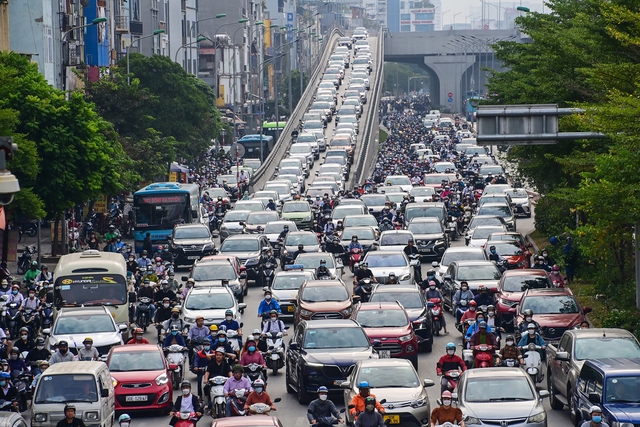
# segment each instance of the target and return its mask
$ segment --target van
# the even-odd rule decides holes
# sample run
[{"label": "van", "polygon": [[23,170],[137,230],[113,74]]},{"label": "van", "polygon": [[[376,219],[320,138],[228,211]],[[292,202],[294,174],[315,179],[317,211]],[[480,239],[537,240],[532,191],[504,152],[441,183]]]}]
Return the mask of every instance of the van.
[{"label": "van", "polygon": [[76,406],[76,417],[81,419],[87,427],[110,427],[115,424],[115,397],[113,381],[106,364],[102,362],[83,361],[57,363],[50,367],[40,376],[33,395],[31,410],[31,427],[55,427],[58,422],[64,418],[64,406],[68,403]]}]

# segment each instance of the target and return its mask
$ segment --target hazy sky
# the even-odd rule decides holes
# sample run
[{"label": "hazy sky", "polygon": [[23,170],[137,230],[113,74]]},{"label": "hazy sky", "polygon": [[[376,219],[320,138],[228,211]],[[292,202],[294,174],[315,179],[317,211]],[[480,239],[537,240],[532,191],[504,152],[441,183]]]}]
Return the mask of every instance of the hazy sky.
[{"label": "hazy sky", "polygon": [[[453,0],[455,1],[440,0],[442,11],[444,14],[442,23],[444,27],[452,24],[455,14],[455,23],[460,24],[465,22],[470,23],[475,16],[479,21],[482,13],[482,8],[483,2],[480,0]],[[521,5],[528,7],[533,11],[542,12],[542,1],[516,0],[484,0],[485,15],[485,19],[491,19],[495,20],[497,17],[497,11],[500,9],[514,8]]]}]

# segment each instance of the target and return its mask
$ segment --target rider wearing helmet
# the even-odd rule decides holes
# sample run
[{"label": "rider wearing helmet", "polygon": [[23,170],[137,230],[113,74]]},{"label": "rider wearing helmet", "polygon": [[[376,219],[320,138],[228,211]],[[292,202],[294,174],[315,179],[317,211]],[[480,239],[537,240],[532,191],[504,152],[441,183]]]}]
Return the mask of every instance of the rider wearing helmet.
[{"label": "rider wearing helmet", "polygon": [[227,331],[233,330],[236,331],[238,336],[242,336],[242,331],[240,325],[237,320],[234,319],[234,315],[232,310],[229,309],[225,311],[225,320],[219,324],[219,329],[223,329]]},{"label": "rider wearing helmet", "polygon": [[318,279],[325,277],[331,278],[332,276],[331,272],[329,270],[326,266],[326,260],[321,258],[319,267],[316,269],[315,274]]},{"label": "rider wearing helmet", "polygon": [[594,405],[589,408],[589,413],[591,420],[585,421],[582,423],[581,427],[610,427],[603,419],[602,414],[602,410],[598,405]]},{"label": "rider wearing helmet", "polygon": [[264,298],[261,302],[258,309],[258,317],[262,317],[264,321],[268,320],[271,311],[275,309],[277,313],[281,313],[281,309],[278,302],[272,298],[272,291],[269,289],[265,289],[264,294]]},{"label": "rider wearing helmet", "polygon": [[363,248],[361,244],[358,240],[358,236],[355,234],[353,234],[352,237],[350,244],[349,242],[348,251],[350,252],[354,250],[354,249],[358,249],[362,252]]},{"label": "rider wearing helmet", "polygon": [[489,288],[483,286],[479,288],[479,293],[475,295],[474,300],[477,302],[478,306],[487,306],[495,304],[494,296],[489,292]]},{"label": "rider wearing helmet", "polygon": [[84,347],[78,350],[78,360],[83,361],[97,361],[100,356],[98,351],[93,345],[93,339],[90,337],[86,337],[83,341]]},{"label": "rider wearing helmet", "polygon": [[64,407],[64,412],[65,418],[61,419],[56,425],[56,427],[85,427],[85,425],[81,418],[76,418],[76,409],[74,405],[67,403]]},{"label": "rider wearing helmet", "polygon": [[358,417],[355,423],[355,427],[383,427],[386,425],[380,412],[375,411],[376,407],[378,404],[374,396],[369,396],[364,399],[364,410]]},{"label": "rider wearing helmet", "polygon": [[271,310],[269,313],[269,320],[265,321],[264,327],[263,328],[262,335],[266,335],[267,333],[276,332],[281,332],[285,335],[287,335],[285,327],[284,322],[278,319],[279,312],[276,310]]},{"label": "rider wearing helmet", "polygon": [[[348,406],[354,405],[354,407],[349,410],[350,416],[357,417],[365,411],[365,399],[368,397],[372,397],[374,400],[376,396],[370,393],[370,386],[369,382],[365,381],[361,381],[358,385],[359,393],[354,396]],[[385,412],[384,408],[380,404],[376,402],[375,405],[376,409],[381,413]]]},{"label": "rider wearing helmet", "polygon": [[475,302],[474,311],[477,304],[474,300],[474,296],[473,292],[469,290],[468,282],[462,281],[460,285],[460,289],[455,292],[453,299],[454,313],[459,324],[461,322],[461,318],[468,310],[471,301]]},{"label": "rider wearing helmet", "polygon": [[437,375],[442,377],[441,380],[441,392],[446,391],[448,384],[448,380],[443,375],[445,372],[453,370],[459,370],[464,371],[467,369],[466,365],[461,357],[455,354],[456,346],[453,342],[449,342],[446,346],[446,354],[441,357],[438,361],[436,367]]},{"label": "rider wearing helmet", "polygon": [[501,362],[512,359],[517,361],[520,365],[524,365],[524,360],[521,351],[519,347],[515,345],[515,341],[514,336],[508,335],[505,340],[505,345],[499,352],[499,357],[496,361],[496,365],[500,365]]},{"label": "rider wearing helmet", "polygon": [[442,392],[441,396],[442,400],[442,405],[434,409],[431,414],[430,425],[434,427],[437,425],[441,425],[448,422],[463,427],[465,426],[461,409],[452,406],[452,394],[449,390]]},{"label": "rider wearing helmet", "polygon": [[150,342],[143,337],[144,332],[142,328],[137,328],[133,331],[133,335],[132,338],[125,344],[149,344]]},{"label": "rider wearing helmet", "polygon": [[522,336],[527,333],[527,329],[529,324],[534,324],[536,328],[535,329],[536,333],[540,334],[541,330],[540,324],[533,320],[533,310],[529,309],[525,309],[523,312],[524,320],[518,324],[518,330]]},{"label": "rider wearing helmet", "polygon": [[388,278],[385,282],[385,284],[397,284],[399,283],[398,278],[394,272],[390,272],[388,276]]},{"label": "rider wearing helmet", "polygon": [[565,280],[562,274],[558,265],[553,265],[553,266],[550,273],[549,272],[549,277],[553,284],[559,287],[564,287],[565,281]]},{"label": "rider wearing helmet", "polygon": [[37,366],[37,362],[43,360],[47,360],[51,357],[51,353],[45,346],[45,340],[42,336],[35,339],[35,348],[30,350],[25,360],[28,366]]},{"label": "rider wearing helmet", "polygon": [[131,422],[131,417],[127,414],[122,414],[118,419],[119,426],[122,427],[129,427]]},{"label": "rider wearing helmet", "polygon": [[424,290],[426,290],[429,286],[429,282],[434,281],[438,289],[441,289],[441,283],[436,277],[436,271],[432,269],[431,269],[429,270],[428,270],[426,278],[424,279],[420,285],[420,287]]},{"label": "rider wearing helmet", "polygon": [[35,283],[35,282],[37,278],[40,274],[41,272],[38,268],[38,262],[34,260],[31,263],[29,270],[26,271],[23,278],[23,282],[25,285],[25,287],[28,287]]},{"label": "rider wearing helmet", "polygon": [[328,387],[322,386],[317,389],[318,399],[313,400],[309,405],[307,412],[307,417],[310,423],[309,424],[327,427],[333,426],[336,421],[341,424],[345,422],[340,416],[339,412],[332,401],[328,399]]},{"label": "rider wearing helmet", "polygon": [[184,338],[181,333],[180,327],[174,324],[170,326],[170,332],[165,338],[162,345],[163,348],[166,348],[172,345],[179,345],[185,347],[186,343]]},{"label": "rider wearing helmet", "polygon": [[265,390],[265,384],[263,379],[259,378],[252,383],[253,391],[249,395],[245,403],[244,409],[248,410],[251,405],[258,403],[262,403],[270,406],[271,411],[275,411],[276,409],[269,395]]},{"label": "rider wearing helmet", "polygon": [[196,418],[193,422],[194,427],[203,414],[203,407],[199,397],[191,393],[191,385],[189,381],[183,381],[181,384],[181,389],[182,393],[177,398],[171,410],[170,415],[172,418],[169,424],[173,427],[178,422],[180,413],[195,413]]}]

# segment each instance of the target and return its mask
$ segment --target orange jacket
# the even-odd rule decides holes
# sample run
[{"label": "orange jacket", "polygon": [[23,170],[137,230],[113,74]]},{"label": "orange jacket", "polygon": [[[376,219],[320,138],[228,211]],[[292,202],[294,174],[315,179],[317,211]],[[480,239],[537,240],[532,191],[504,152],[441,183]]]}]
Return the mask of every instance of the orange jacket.
[{"label": "orange jacket", "polygon": [[[350,405],[355,405],[354,409],[350,409],[350,415],[356,416],[357,413],[364,412],[365,408],[365,397],[363,397],[358,393],[351,399]],[[376,408],[382,415],[385,411],[381,404],[376,400]],[[370,393],[369,396],[375,398],[374,394]]]}]

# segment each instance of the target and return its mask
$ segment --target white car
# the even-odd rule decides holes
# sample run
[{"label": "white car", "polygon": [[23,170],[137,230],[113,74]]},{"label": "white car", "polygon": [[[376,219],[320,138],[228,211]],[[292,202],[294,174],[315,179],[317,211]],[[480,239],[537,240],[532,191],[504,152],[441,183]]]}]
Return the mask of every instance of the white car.
[{"label": "white car", "polygon": [[290,146],[288,153],[288,157],[297,157],[303,159],[305,159],[309,166],[309,168],[313,168],[314,162],[314,155],[312,145],[307,143],[295,143]]},{"label": "white car", "polygon": [[477,226],[473,231],[470,237],[471,237],[468,243],[468,246],[473,247],[482,247],[485,245],[490,234],[494,233],[503,232],[507,232],[506,227],[492,226]]},{"label": "white car", "polygon": [[205,325],[207,326],[220,324],[225,318],[225,311],[231,309],[234,317],[240,324],[241,320],[240,312],[244,311],[246,307],[246,303],[238,303],[229,287],[204,287],[202,288],[192,288],[187,295],[181,309],[181,316],[185,323],[195,324],[195,319],[199,316],[203,316]]},{"label": "white car", "polygon": [[432,262],[432,266],[436,271],[436,277],[441,283],[451,262],[458,261],[473,261],[488,260],[487,256],[483,248],[470,247],[464,246],[448,247],[442,257],[440,263],[436,261]]},{"label": "white car", "polygon": [[403,192],[409,192],[413,187],[409,177],[405,175],[390,175],[385,178],[384,184],[390,186],[399,186]]},{"label": "white car", "polygon": [[409,239],[414,239],[414,236],[412,232],[407,230],[388,230],[382,232],[379,241],[379,249],[385,251],[402,252],[407,245]]},{"label": "white car", "polygon": [[413,285],[415,281],[413,271],[413,267],[405,254],[401,251],[376,251],[369,251],[365,256],[363,261],[367,263],[369,268],[375,277],[378,283],[385,283],[388,278],[390,273],[394,273],[398,279],[400,284],[404,284]]}]

